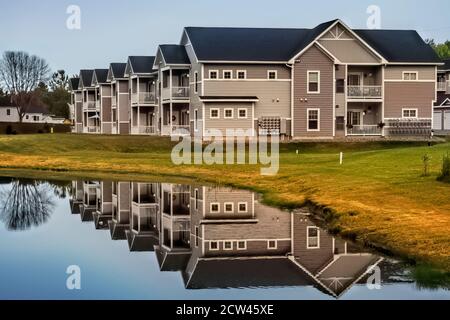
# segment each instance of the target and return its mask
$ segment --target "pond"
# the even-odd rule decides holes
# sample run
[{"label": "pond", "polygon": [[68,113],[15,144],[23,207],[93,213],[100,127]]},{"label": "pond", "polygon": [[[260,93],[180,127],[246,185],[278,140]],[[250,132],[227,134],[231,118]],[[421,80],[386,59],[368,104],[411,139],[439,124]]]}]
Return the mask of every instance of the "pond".
[{"label": "pond", "polygon": [[231,189],[223,187],[166,183],[98,181],[41,181],[29,179],[0,178],[0,299],[268,299],[450,299],[450,291],[443,285],[428,285],[414,279],[415,270],[404,263],[364,250],[353,244],[331,235],[315,225],[308,213],[303,211],[287,212],[264,205],[258,195],[246,190]]}]

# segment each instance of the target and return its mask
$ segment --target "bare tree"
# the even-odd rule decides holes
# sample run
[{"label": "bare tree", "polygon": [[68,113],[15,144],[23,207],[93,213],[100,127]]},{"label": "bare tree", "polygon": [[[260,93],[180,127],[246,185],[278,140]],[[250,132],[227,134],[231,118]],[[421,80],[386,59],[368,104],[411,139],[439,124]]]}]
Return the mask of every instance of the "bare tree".
[{"label": "bare tree", "polygon": [[11,182],[10,187],[0,193],[0,220],[4,222],[6,226],[9,230],[20,231],[27,230],[34,226],[38,226],[48,221],[54,209],[55,204],[53,200],[51,191],[45,184],[38,181],[30,180],[16,180]]},{"label": "bare tree", "polygon": [[19,51],[8,51],[3,53],[3,57],[0,61],[0,84],[10,93],[13,106],[16,107],[19,117],[19,121],[22,122],[23,118],[30,107],[34,104],[38,104],[39,94],[34,91],[40,84],[48,81],[48,77],[50,70],[48,65],[45,60],[34,55],[29,55],[28,53]]}]

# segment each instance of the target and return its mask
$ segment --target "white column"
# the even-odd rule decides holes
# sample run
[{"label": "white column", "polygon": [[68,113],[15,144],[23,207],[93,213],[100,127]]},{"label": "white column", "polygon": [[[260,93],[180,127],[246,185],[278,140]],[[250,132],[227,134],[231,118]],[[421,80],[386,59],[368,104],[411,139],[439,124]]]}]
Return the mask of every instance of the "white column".
[{"label": "white column", "polygon": [[170,117],[169,121],[170,127],[170,131],[169,135],[172,135],[173,129],[173,123],[172,118],[173,120],[173,109],[172,100],[173,86],[172,69],[170,69],[169,74],[169,80],[170,98]]}]

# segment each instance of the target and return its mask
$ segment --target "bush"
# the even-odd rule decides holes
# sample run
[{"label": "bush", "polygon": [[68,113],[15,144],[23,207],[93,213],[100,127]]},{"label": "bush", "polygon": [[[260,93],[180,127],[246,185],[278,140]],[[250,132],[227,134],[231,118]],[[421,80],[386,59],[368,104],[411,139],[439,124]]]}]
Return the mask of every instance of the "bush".
[{"label": "bush", "polygon": [[13,130],[11,125],[8,125],[6,128],[6,134],[9,135],[13,134]]},{"label": "bush", "polygon": [[450,156],[448,152],[447,154],[443,156],[443,160],[441,172],[440,176],[438,178],[439,181],[449,182],[450,184]]}]

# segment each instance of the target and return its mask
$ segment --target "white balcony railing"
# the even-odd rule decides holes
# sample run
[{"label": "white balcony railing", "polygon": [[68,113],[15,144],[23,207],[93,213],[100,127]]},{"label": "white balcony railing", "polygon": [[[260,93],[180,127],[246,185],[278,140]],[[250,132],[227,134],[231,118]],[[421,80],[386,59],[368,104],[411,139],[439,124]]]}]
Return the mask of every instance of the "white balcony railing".
[{"label": "white balcony railing", "polygon": [[100,100],[96,100],[95,104],[95,108],[99,109],[100,107]]},{"label": "white balcony railing", "polygon": [[88,101],[90,102],[84,102],[84,108],[87,109],[96,109],[96,102],[92,101]]},{"label": "white balcony railing", "polygon": [[175,135],[189,135],[190,133],[190,126],[188,125],[172,125],[172,134]]},{"label": "white balcony railing", "polygon": [[116,99],[117,99],[115,95],[113,95],[111,101],[111,105],[114,109],[117,105],[117,101]]},{"label": "white balcony railing", "polygon": [[146,135],[144,134],[151,135],[156,134],[156,127],[154,126],[140,126],[138,127],[136,126],[131,128],[131,133],[134,134],[141,134]]},{"label": "white balcony railing", "polygon": [[447,82],[443,81],[439,81],[438,83],[437,81],[437,90],[440,91],[447,91],[447,86],[448,88]]},{"label": "white balcony railing", "polygon": [[347,131],[348,135],[381,135],[382,133],[382,129],[377,125],[354,125],[349,127]]},{"label": "white balcony railing", "polygon": [[381,99],[382,97],[382,86],[348,86],[347,91],[347,95],[348,99]]},{"label": "white balcony railing", "polygon": [[190,88],[188,87],[183,87],[177,86],[179,87],[172,87],[172,98],[175,99],[184,99],[189,98],[190,90]]},{"label": "white balcony railing", "polygon": [[156,94],[153,92],[139,92],[141,93],[136,93],[132,94],[132,103],[149,104],[156,104]]},{"label": "white balcony railing", "polygon": [[84,133],[100,133],[100,128],[96,126],[87,126],[89,127],[84,127],[83,129]]}]

